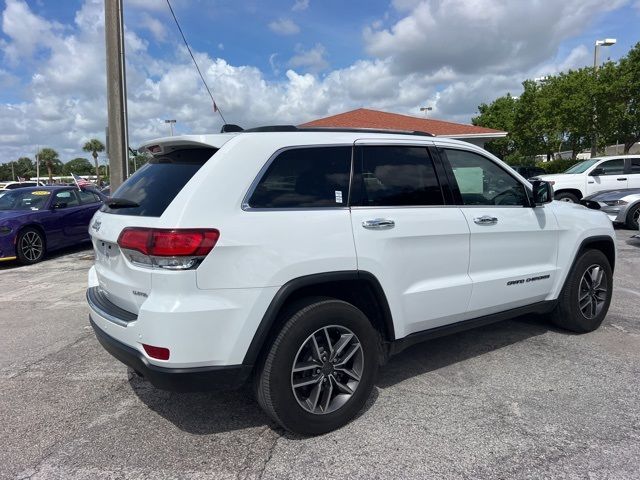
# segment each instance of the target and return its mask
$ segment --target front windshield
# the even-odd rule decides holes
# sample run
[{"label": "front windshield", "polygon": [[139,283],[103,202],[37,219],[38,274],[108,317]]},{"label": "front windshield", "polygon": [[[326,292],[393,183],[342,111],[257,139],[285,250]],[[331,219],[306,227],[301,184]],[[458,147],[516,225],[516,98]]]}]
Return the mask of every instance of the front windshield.
[{"label": "front windshield", "polygon": [[20,189],[2,192],[0,195],[0,211],[13,210],[40,210],[44,207],[51,193],[50,191],[44,190]]},{"label": "front windshield", "polygon": [[569,174],[576,174],[585,172],[588,168],[595,164],[600,159],[590,159],[576,164],[571,167],[562,173]]}]

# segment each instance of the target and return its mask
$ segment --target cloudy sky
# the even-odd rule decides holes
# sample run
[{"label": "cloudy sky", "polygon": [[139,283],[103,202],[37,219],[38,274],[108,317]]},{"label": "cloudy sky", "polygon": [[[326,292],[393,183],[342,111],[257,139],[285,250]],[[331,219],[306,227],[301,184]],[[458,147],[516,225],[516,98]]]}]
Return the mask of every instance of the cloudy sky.
[{"label": "cloudy sky", "polygon": [[[522,80],[593,63],[593,40],[608,37],[618,38],[617,45],[603,49],[600,58],[620,58],[640,39],[640,0],[378,0],[356,1],[334,0],[173,0],[173,5],[202,70],[227,121],[247,127],[270,123],[299,123],[361,106],[420,116],[419,106],[433,106],[432,117],[468,123],[479,105],[507,92],[518,94]],[[92,136],[103,140],[106,120],[103,0],[0,0],[0,163],[33,155],[38,145],[56,148],[64,161],[82,154],[79,147]],[[133,147],[142,140],[169,134],[163,119],[174,118],[178,133],[219,131],[221,124],[183,46],[165,0],[125,0],[125,17],[130,140]]]}]

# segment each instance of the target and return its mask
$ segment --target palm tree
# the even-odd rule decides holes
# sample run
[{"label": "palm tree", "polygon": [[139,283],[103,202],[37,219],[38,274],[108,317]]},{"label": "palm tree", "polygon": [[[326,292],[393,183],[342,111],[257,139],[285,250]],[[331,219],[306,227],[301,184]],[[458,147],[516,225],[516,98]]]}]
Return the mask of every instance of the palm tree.
[{"label": "palm tree", "polygon": [[83,147],[83,150],[87,152],[91,152],[94,159],[96,172],[96,185],[100,185],[100,175],[98,165],[98,152],[101,152],[105,150],[105,147],[101,141],[97,139],[92,139],[87,141]]},{"label": "palm tree", "polygon": [[53,177],[53,170],[55,165],[60,162],[58,154],[54,149],[48,148],[44,148],[40,150],[38,155],[41,162],[43,162],[47,169],[49,177],[49,183],[53,182],[52,175]]}]

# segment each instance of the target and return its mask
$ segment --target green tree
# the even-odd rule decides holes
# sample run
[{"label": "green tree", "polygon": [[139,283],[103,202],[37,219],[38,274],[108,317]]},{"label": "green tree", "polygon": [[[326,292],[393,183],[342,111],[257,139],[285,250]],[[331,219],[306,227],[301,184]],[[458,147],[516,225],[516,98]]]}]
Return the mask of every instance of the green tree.
[{"label": "green tree", "polygon": [[547,78],[541,90],[541,113],[547,122],[550,136],[556,140],[557,144],[555,151],[559,151],[564,148],[572,150],[572,159],[576,160],[578,153],[590,146],[594,125],[594,110],[595,78],[592,67],[576,70],[572,70]]},{"label": "green tree", "polygon": [[87,175],[92,174],[93,167],[88,159],[80,157],[71,160],[65,163],[63,171],[65,175],[70,175],[73,173],[79,175]]},{"label": "green tree", "polygon": [[58,165],[61,165],[58,154],[54,149],[48,148],[42,148],[38,154],[39,159],[44,165],[47,169],[48,174],[50,183],[54,180],[52,179],[54,171]]},{"label": "green tree", "polygon": [[632,146],[640,140],[640,43],[637,43],[617,64],[612,62],[605,64],[598,72],[596,101],[597,121],[597,127],[603,141],[607,143],[621,142],[624,146],[624,153],[627,154]]},{"label": "green tree", "polygon": [[30,158],[26,157],[21,157],[14,163],[14,168],[16,177],[26,178],[27,177],[34,177],[36,173],[34,162]]},{"label": "green tree", "polygon": [[[510,132],[513,130],[518,101],[508,92],[506,96],[500,97],[489,104],[482,103],[478,108],[479,115],[472,118],[472,124],[475,125]],[[485,148],[492,153],[503,159],[515,154],[516,148],[513,135],[507,135],[507,137],[491,141],[486,143]]]},{"label": "green tree", "polygon": [[83,150],[91,153],[94,159],[96,175],[97,176],[96,183],[98,185],[100,185],[100,172],[98,166],[98,153],[105,150],[104,144],[100,140],[96,139],[92,139],[84,143]]}]

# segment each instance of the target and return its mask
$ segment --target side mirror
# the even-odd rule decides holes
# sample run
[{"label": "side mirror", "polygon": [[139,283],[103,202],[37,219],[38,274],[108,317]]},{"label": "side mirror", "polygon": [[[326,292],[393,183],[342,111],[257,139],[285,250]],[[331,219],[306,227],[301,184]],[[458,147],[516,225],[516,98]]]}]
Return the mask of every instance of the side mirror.
[{"label": "side mirror", "polygon": [[600,167],[596,167],[596,168],[592,170],[589,174],[589,176],[600,176],[605,174],[605,172],[604,168]]},{"label": "side mirror", "polygon": [[532,183],[533,196],[533,200],[534,206],[545,204],[553,201],[553,189],[550,183],[542,180],[534,180]]},{"label": "side mirror", "polygon": [[65,202],[57,202],[59,203],[55,203],[53,206],[54,209],[60,209],[67,208],[68,204]]}]

